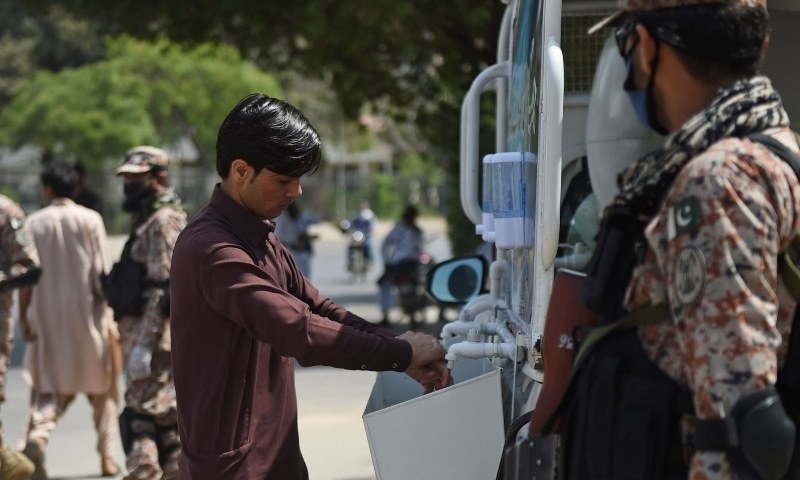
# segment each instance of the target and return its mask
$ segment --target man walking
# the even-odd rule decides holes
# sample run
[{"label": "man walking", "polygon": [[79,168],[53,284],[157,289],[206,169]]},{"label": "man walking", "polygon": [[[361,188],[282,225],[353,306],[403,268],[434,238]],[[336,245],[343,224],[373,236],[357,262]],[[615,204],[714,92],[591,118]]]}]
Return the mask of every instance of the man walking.
[{"label": "man walking", "polygon": [[132,215],[131,232],[115,270],[125,273],[115,276],[106,291],[119,324],[123,350],[123,368],[126,382],[125,407],[120,418],[120,426],[129,480],[177,479],[180,448],[177,426],[175,392],[172,376],[170,337],[169,290],[171,258],[176,239],[187,221],[178,196],[167,186],[168,156],[163,150],[148,145],[129,149],[116,173],[124,179],[124,198],[123,209]]},{"label": "man walking", "polygon": [[25,352],[24,373],[31,386],[31,404],[24,452],[37,466],[32,479],[46,479],[45,453],[50,435],[59,419],[78,393],[86,393],[94,411],[94,423],[98,435],[97,450],[101,457],[101,474],[114,475],[119,471],[114,461],[115,438],[118,403],[116,396],[116,380],[112,375],[111,341],[116,341],[117,334],[102,292],[100,277],[109,267],[106,232],[100,214],[75,203],[69,198],[76,192],[77,176],[73,168],[65,163],[53,163],[45,167],[40,177],[43,198],[47,206],[31,215],[29,219],[30,230],[44,268],[40,281],[33,287],[24,287],[20,293],[20,320],[24,336],[29,343]]}]

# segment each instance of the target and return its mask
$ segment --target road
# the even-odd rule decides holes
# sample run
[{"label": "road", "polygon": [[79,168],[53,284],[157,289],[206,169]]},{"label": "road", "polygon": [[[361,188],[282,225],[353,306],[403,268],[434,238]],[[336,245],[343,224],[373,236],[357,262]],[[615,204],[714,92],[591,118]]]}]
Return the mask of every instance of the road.
[{"label": "road", "polygon": [[[301,449],[308,465],[311,480],[371,480],[375,478],[367,440],[361,417],[375,378],[374,372],[348,371],[322,367],[298,368],[296,374]],[[321,225],[315,228],[319,235],[312,263],[312,279],[322,292],[367,320],[378,321],[381,313],[377,305],[377,286],[375,282],[380,274],[380,267],[374,264],[365,282],[353,282],[345,272],[346,238],[331,226]],[[52,436],[46,459],[48,472],[52,479],[86,479],[99,478],[100,467],[99,458],[95,451],[95,438],[89,405],[84,397],[79,397],[61,420]],[[0,414],[4,424],[6,441],[13,445],[22,439],[26,422],[29,390],[23,379],[20,367],[16,366],[9,371],[7,398]],[[443,221],[439,219],[422,219],[421,225],[426,235],[426,250],[438,260],[449,258],[450,252]],[[429,323],[421,328],[432,332],[436,330],[436,310],[428,311]],[[110,239],[111,255],[118,255],[124,239],[116,237]],[[404,327],[399,312],[392,312],[393,329],[401,331]],[[376,247],[388,231],[391,224],[381,224],[376,235]],[[117,463],[124,466],[124,456],[120,446]],[[21,354],[22,342],[18,342],[16,358]]]}]

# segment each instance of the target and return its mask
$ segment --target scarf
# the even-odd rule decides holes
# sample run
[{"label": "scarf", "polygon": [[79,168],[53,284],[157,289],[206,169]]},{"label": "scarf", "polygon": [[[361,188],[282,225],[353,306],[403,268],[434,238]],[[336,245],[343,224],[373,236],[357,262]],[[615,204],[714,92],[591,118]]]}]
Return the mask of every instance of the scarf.
[{"label": "scarf", "polygon": [[741,80],[728,87],[719,90],[707,106],[688,120],[679,131],[670,136],[662,147],[648,154],[618,176],[620,191],[604,211],[603,218],[615,215],[631,216],[639,220],[651,219],[655,214],[666,192],[679,172],[690,160],[703,152],[716,142],[729,137],[741,137],[775,127],[788,126],[789,121],[778,94],[767,77],[757,76],[745,80]]},{"label": "scarf", "polygon": [[184,211],[180,198],[171,188],[166,188],[157,194],[154,202],[150,206],[132,214],[131,221],[131,231],[135,231],[140,226],[149,218],[152,213],[161,208],[168,207],[180,212]]}]

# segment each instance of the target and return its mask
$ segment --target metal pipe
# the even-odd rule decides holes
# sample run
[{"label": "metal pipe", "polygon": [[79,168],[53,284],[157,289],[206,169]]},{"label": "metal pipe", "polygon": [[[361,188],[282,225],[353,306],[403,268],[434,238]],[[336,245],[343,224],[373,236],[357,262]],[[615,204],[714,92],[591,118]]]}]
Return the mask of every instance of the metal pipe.
[{"label": "metal pipe", "polygon": [[474,321],[475,317],[482,312],[490,309],[497,305],[497,300],[488,295],[482,295],[477,297],[467,304],[459,313],[458,321],[469,322]]},{"label": "metal pipe", "polygon": [[[502,289],[504,276],[506,276],[509,270],[509,262],[503,258],[497,258],[490,266],[490,295],[492,299],[499,300],[504,298]],[[506,282],[507,285],[510,282]]]},{"label": "metal pipe", "polygon": [[475,328],[475,322],[469,322],[459,320],[452,322],[445,325],[440,333],[440,338],[444,340],[457,336],[461,335],[462,336],[468,334],[470,330]]},{"label": "metal pipe", "polygon": [[448,363],[448,368],[452,369],[455,361],[459,358],[469,358],[476,359],[494,357],[508,358],[516,361],[519,355],[519,348],[513,343],[484,343],[464,341],[451,345],[445,357]]}]

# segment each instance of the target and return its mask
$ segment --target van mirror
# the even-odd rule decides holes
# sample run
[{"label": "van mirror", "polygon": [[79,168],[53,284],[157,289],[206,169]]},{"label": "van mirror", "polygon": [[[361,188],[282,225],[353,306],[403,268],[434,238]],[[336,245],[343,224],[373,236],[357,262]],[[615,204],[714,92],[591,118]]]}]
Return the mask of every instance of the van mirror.
[{"label": "van mirror", "polygon": [[487,276],[488,262],[483,256],[474,255],[472,256],[458,257],[439,263],[432,268],[428,275],[426,288],[429,295],[441,304],[458,305],[465,304],[485,292],[484,283]]}]

